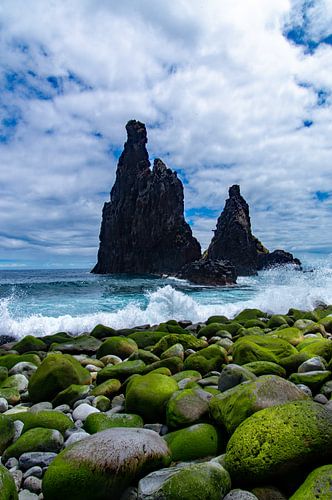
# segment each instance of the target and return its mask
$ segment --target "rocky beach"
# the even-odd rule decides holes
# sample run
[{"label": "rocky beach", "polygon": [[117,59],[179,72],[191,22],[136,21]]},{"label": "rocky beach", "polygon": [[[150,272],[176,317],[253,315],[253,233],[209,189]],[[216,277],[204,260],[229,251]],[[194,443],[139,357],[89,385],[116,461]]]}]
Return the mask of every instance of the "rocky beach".
[{"label": "rocky beach", "polygon": [[0,351],[0,392],[1,500],[105,499],[140,500],[174,499],[227,500],[331,499],[332,402],[332,306],[321,305],[310,311],[291,309],[285,314],[269,314],[258,309],[244,309],[232,319],[219,314],[199,323],[172,320],[156,325],[144,325],[133,328],[116,329],[99,324],[90,332],[75,337],[65,332],[38,337],[28,335],[15,342],[3,336]]}]

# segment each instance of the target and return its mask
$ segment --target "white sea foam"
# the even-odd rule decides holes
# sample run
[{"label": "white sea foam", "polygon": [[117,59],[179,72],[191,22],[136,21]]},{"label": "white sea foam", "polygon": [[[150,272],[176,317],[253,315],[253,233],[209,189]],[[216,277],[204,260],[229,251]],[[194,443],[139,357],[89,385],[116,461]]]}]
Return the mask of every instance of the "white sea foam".
[{"label": "white sea foam", "polygon": [[[221,314],[232,317],[241,310],[248,307],[256,307],[271,313],[285,313],[291,307],[303,309],[312,309],[319,302],[332,304],[332,267],[323,267],[309,273],[296,272],[288,269],[276,269],[262,273],[258,277],[244,278],[239,279],[240,288],[233,291],[230,299],[230,294],[226,295],[223,289],[204,292],[198,295],[194,294],[188,295],[176,289],[169,285],[161,287],[152,292],[147,292],[147,306],[143,307],[134,302],[115,312],[97,312],[93,314],[74,316],[68,314],[57,317],[38,315],[32,315],[20,318],[10,313],[10,299],[1,299],[0,304],[0,333],[12,335],[18,338],[28,334],[41,336],[60,331],[68,331],[75,335],[84,332],[90,331],[96,324],[100,323],[117,328],[132,327],[142,324],[154,324],[171,319],[188,319],[194,322],[206,320],[210,315]],[[244,300],[244,294],[241,301],[241,289],[245,289],[250,286],[250,300]]]}]

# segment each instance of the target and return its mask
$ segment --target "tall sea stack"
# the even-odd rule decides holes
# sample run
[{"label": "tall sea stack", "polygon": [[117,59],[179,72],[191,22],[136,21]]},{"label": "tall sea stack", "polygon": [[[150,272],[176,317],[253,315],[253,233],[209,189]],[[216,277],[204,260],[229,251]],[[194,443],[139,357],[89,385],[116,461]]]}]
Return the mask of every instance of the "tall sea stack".
[{"label": "tall sea stack", "polygon": [[151,170],[146,144],[147,138],[145,124],[132,120],[127,123],[126,128],[128,137],[118,163],[115,182],[111,192],[110,201],[105,203],[103,208],[98,261],[92,272],[97,274],[116,273],[153,273],[157,274],[178,272],[187,263],[199,259],[201,255],[200,245],[193,235],[190,227],[184,219],[184,203],[183,186],[176,173],[169,169],[160,159],[156,159]]}]

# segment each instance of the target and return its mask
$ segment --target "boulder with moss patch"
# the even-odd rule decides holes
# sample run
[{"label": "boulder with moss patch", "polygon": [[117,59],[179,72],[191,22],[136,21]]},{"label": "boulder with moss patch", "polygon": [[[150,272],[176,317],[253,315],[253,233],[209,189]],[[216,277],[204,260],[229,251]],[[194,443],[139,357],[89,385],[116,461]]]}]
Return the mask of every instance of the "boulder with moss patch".
[{"label": "boulder with moss patch", "polygon": [[184,370],[198,370],[201,374],[205,374],[211,371],[216,370],[221,371],[223,364],[227,363],[228,359],[227,355],[227,351],[222,347],[214,344],[202,349],[198,352],[192,354],[187,357],[184,363]]},{"label": "boulder with moss patch", "polygon": [[63,436],[58,430],[45,428],[32,428],[23,434],[11,445],[7,447],[3,455],[3,460],[13,457],[18,458],[24,453],[33,452],[59,452],[64,442]]},{"label": "boulder with moss patch", "polygon": [[168,445],[171,451],[173,461],[188,461],[217,455],[221,445],[219,433],[213,425],[205,423],[200,423],[166,434],[164,438]]},{"label": "boulder with moss patch", "polygon": [[7,416],[5,415],[0,415],[0,455],[1,455],[11,442],[13,440],[15,432],[13,421]]},{"label": "boulder with moss patch", "polygon": [[37,427],[40,428],[56,429],[63,434],[70,428],[74,427],[74,423],[69,417],[62,413],[57,411],[47,410],[40,410],[42,411],[32,412],[29,411],[16,413],[14,415],[10,415],[11,420],[15,421],[18,420],[22,421],[24,423],[23,432],[24,433],[29,430]]},{"label": "boulder with moss patch", "polygon": [[125,380],[132,375],[142,373],[147,365],[143,361],[139,360],[135,360],[133,361],[125,361],[121,363],[114,365],[109,365],[105,367],[105,368],[98,372],[97,377],[97,383],[100,384],[105,381],[111,379],[117,379],[121,381]]},{"label": "boulder with moss patch", "polygon": [[175,428],[198,423],[207,416],[209,407],[209,402],[211,398],[211,394],[200,388],[194,388],[190,389],[183,389],[185,390],[175,392],[168,401],[166,409],[166,422],[169,427]]},{"label": "boulder with moss patch", "polygon": [[72,406],[75,402],[88,396],[90,392],[90,385],[86,385],[70,384],[67,388],[60,392],[55,397],[52,402],[54,407],[65,404]]},{"label": "boulder with moss patch", "polygon": [[169,334],[158,341],[158,343],[153,347],[152,352],[160,357],[161,354],[172,346],[178,343],[182,345],[184,349],[195,349],[193,350],[201,349],[207,346],[206,341],[197,338],[193,335],[189,334]]},{"label": "boulder with moss patch", "polygon": [[15,350],[20,354],[21,354],[33,351],[46,351],[47,349],[47,345],[42,340],[31,335],[28,335],[21,339],[21,340],[14,344],[13,349],[14,350]]},{"label": "boulder with moss patch", "polygon": [[136,343],[133,339],[121,336],[113,336],[104,341],[99,348],[97,352],[96,357],[99,359],[107,355],[115,355],[123,359],[127,358],[133,353],[138,351],[138,347]]},{"label": "boulder with moss patch", "polygon": [[0,496],[1,500],[18,500],[18,496],[16,486],[13,478],[9,471],[4,467],[5,466],[0,465]]},{"label": "boulder with moss patch", "polygon": [[290,500],[309,500],[313,499],[322,500],[330,500],[332,496],[332,465],[326,465],[317,468],[309,474],[305,481],[296,491],[291,497]]},{"label": "boulder with moss patch", "polygon": [[109,415],[102,413],[93,413],[88,416],[84,423],[84,429],[90,434],[94,434],[105,430],[111,428],[116,427],[120,428],[121,427],[142,428],[144,424],[143,419],[139,415],[131,414],[117,414],[117,413]]},{"label": "boulder with moss patch", "polygon": [[276,363],[281,359],[293,354],[297,354],[298,352],[295,347],[288,342],[282,339],[268,337],[268,336],[251,335],[238,339],[233,346],[233,361],[237,364],[241,365],[256,361],[268,361]]},{"label": "boulder with moss patch", "polygon": [[276,363],[265,361],[255,361],[257,362],[252,362],[241,366],[250,371],[257,376],[266,375],[276,375],[285,378],[286,376],[286,371],[283,367]]}]

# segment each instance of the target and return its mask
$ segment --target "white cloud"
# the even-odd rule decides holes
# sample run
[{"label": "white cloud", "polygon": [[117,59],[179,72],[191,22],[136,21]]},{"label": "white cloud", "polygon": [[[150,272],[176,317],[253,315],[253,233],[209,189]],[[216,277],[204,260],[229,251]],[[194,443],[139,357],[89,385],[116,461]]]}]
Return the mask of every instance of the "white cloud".
[{"label": "white cloud", "polygon": [[[319,201],[314,193],[331,191],[331,138],[332,47],[323,43],[312,53],[286,39],[283,33],[286,25],[303,24],[303,1],[273,0],[223,0],[182,0],[177,2],[145,0],[100,1],[86,0],[47,2],[40,0],[4,0],[0,7],[0,50],[2,91],[0,97],[7,108],[0,108],[8,116],[17,113],[18,125],[7,130],[13,137],[0,145],[0,227],[7,244],[0,241],[0,258],[18,252],[14,259],[44,261],[55,255],[66,265],[77,258],[90,266],[95,261],[102,204],[107,200],[114,178],[117,155],[125,139],[124,125],[129,118],[136,118],[148,123],[150,157],[160,156],[172,167],[184,173],[188,182],[185,187],[186,208],[222,209],[229,185],[238,182],[251,208],[253,227],[266,246],[298,250],[320,248],[330,250],[331,200]],[[329,1],[318,0],[313,8],[307,9],[307,35],[317,41],[329,35],[331,10]],[[208,244],[217,219],[202,215],[192,218],[195,232],[204,247]],[[24,80],[7,82],[10,71]],[[46,79],[50,76],[59,78],[57,89]],[[324,92],[324,102],[317,106],[319,91]],[[15,242],[9,249],[7,237]]]}]

